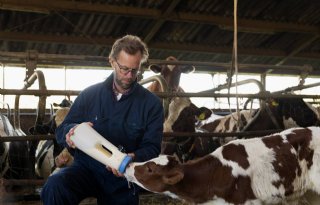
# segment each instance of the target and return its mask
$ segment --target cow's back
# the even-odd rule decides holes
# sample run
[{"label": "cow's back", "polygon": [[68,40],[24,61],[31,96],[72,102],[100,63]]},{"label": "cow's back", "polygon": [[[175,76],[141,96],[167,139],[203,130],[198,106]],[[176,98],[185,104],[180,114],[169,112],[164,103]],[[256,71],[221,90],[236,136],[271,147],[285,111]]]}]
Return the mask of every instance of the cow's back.
[{"label": "cow's back", "polygon": [[[252,189],[256,197],[267,203],[278,203],[283,201],[283,199],[289,200],[294,199],[303,194],[308,190],[312,190],[320,193],[320,182],[319,178],[320,174],[320,127],[311,127],[307,128],[293,128],[280,133],[261,138],[235,140],[221,147],[211,154],[222,160],[221,163],[232,167],[232,173],[235,177],[240,175],[243,176],[249,176],[251,181]],[[246,188],[239,186],[238,189]]]}]

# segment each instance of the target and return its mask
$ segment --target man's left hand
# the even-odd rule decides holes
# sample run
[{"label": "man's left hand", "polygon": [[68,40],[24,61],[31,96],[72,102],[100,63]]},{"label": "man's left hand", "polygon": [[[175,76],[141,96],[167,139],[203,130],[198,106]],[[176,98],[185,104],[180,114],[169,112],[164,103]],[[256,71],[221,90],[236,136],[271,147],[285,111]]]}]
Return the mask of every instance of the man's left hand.
[{"label": "man's left hand", "polygon": [[[124,174],[120,173],[117,169],[109,167],[110,166],[106,166],[107,170],[112,171],[113,174],[118,177],[124,177]],[[128,156],[132,157],[133,160],[135,155],[133,154],[135,153],[128,153]]]}]

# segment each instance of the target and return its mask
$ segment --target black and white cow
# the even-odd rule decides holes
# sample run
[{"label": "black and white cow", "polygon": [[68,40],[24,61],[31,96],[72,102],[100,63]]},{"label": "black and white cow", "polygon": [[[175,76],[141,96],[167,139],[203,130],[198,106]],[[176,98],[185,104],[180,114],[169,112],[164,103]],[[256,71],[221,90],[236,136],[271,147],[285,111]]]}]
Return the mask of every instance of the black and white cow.
[{"label": "black and white cow", "polygon": [[[32,160],[29,159],[29,147],[27,141],[12,141],[8,142],[0,142],[0,178],[9,179],[31,179],[34,177]],[[7,116],[0,113],[0,137],[18,136],[18,135]],[[16,191],[20,190],[20,191],[24,190],[24,187],[12,185],[3,187],[1,188],[6,191]]]},{"label": "black and white cow", "polygon": [[[66,148],[62,148],[55,140],[40,140],[37,146],[36,154],[35,172],[38,177],[46,179],[55,169],[68,165],[73,162],[73,158]],[[70,106],[71,104],[64,103],[65,99],[62,103],[55,105],[60,107],[55,113],[50,120],[50,121],[42,125],[40,125],[35,128],[34,127],[30,129],[31,133],[36,128],[37,133],[44,134],[55,134],[55,129],[62,123],[70,108],[62,106]]]},{"label": "black and white cow", "polygon": [[[287,99],[281,98],[276,99],[270,99],[266,101],[266,106],[260,109],[255,112],[251,112],[248,118],[241,114],[241,123],[244,127],[239,128],[241,132],[243,129],[252,131],[261,130],[282,129],[286,129],[294,127],[305,127],[314,125],[318,125],[320,121],[319,115],[313,107],[302,99],[298,98],[291,98]],[[234,117],[226,119],[222,118],[217,120],[203,125],[200,128],[207,130],[209,132],[224,132],[237,131],[237,126],[235,122],[231,122]],[[251,120],[255,114],[258,114],[255,119],[251,123]]]},{"label": "black and white cow", "polygon": [[[206,132],[220,132],[251,131],[285,129],[295,127],[304,127],[316,125],[319,125],[319,117],[314,108],[310,107],[310,105],[299,98],[285,99],[276,99],[268,100],[265,107],[254,111],[250,110],[246,110],[240,111],[240,123],[239,122],[238,114],[234,113],[201,125],[198,130]],[[195,132],[196,128],[193,122],[201,112],[195,112],[198,108],[187,98],[175,97],[177,98],[173,98],[169,106],[169,115],[165,122],[164,127],[164,132]],[[188,157],[186,159],[203,156],[211,152],[221,145],[235,138],[225,138],[195,137],[192,143],[185,144],[185,147],[182,151],[177,149],[166,150],[163,154],[172,154],[182,152],[187,152]],[[242,127],[238,127],[239,123]],[[182,162],[187,160],[183,159]],[[180,157],[182,154],[178,154]]]},{"label": "black and white cow", "polygon": [[[240,139],[232,141],[220,147],[212,153],[200,158],[181,164],[173,156],[162,155],[146,162],[130,164],[125,173],[127,180],[135,183],[147,190],[157,193],[162,193],[188,202],[192,204],[210,204],[229,205],[238,204],[251,205],[274,204],[303,204],[298,199],[309,190],[320,194],[320,127],[309,127],[307,128],[292,128],[279,133],[263,137],[248,139]],[[313,204],[320,204],[319,200]]]},{"label": "black and white cow", "polygon": [[[189,98],[174,97],[169,105],[168,113],[170,114],[166,118],[164,124],[164,132],[195,132],[195,124],[200,120],[204,120],[208,118],[212,113],[210,109],[203,107],[199,108],[193,104]],[[161,149],[161,154],[166,154],[171,155],[175,154],[182,163],[188,160],[193,157],[193,145],[196,139],[195,137],[180,137],[178,138],[172,137],[168,138],[164,138],[162,142]]]},{"label": "black and white cow", "polygon": [[[9,152],[9,148],[10,142],[1,142],[0,145],[0,166],[1,170],[0,174],[0,178],[4,176],[4,174],[8,171],[9,167],[9,162],[8,158]],[[9,119],[4,115],[0,113],[0,137],[11,136],[15,135],[14,129],[13,128],[9,121]]]}]

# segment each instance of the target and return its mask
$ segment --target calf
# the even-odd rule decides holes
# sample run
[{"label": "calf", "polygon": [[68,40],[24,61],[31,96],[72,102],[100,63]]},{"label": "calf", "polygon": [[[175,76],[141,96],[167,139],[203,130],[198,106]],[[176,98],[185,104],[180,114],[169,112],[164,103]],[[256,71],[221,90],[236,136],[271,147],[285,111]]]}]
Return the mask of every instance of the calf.
[{"label": "calf", "polygon": [[307,128],[292,128],[279,133],[260,138],[242,139],[232,141],[220,147],[210,154],[198,159],[189,161],[183,164],[178,163],[172,156],[163,155],[146,162],[130,164],[125,173],[127,180],[133,182],[146,189],[152,192],[161,193],[195,204],[237,204],[254,205],[267,204],[290,203],[300,197],[308,190],[320,193],[320,127],[309,127]]},{"label": "calf", "polygon": [[[52,172],[58,168],[69,165],[73,162],[73,158],[66,148],[63,149],[55,140],[42,140],[37,144],[36,154],[35,173],[40,177],[46,179]],[[36,131],[42,134],[55,134],[56,127],[60,125],[69,111],[70,107],[62,107],[57,110],[55,114],[49,122],[43,125],[39,125],[36,127]],[[34,127],[29,130],[35,129]],[[59,106],[61,106],[62,102]]]}]

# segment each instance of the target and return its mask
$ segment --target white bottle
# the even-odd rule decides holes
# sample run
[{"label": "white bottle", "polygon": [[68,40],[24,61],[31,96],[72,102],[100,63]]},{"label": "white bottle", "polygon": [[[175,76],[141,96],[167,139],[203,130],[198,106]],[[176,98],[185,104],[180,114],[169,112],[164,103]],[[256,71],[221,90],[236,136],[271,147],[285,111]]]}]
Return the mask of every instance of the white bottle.
[{"label": "white bottle", "polygon": [[77,148],[90,156],[100,162],[112,168],[117,169],[120,173],[124,173],[127,166],[132,160],[132,158],[126,154],[119,151],[117,147],[104,138],[87,123],[81,123],[75,128],[74,133],[71,137],[71,139]]}]

